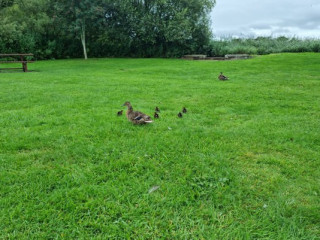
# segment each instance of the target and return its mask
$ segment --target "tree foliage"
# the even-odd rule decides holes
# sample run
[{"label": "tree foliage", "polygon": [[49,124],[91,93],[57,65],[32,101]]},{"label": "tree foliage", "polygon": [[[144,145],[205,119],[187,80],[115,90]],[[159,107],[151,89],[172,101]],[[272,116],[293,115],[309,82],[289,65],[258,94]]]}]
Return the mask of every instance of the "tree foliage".
[{"label": "tree foliage", "polygon": [[[87,60],[87,52],[86,41],[87,35],[91,36],[95,36],[97,31],[99,30],[99,27],[104,20],[104,9],[101,0],[62,0],[53,3],[54,14],[53,16],[55,21],[52,23],[57,24],[65,31],[60,31],[66,35],[70,34],[76,38],[81,40],[84,56]],[[60,36],[63,37],[62,33]]]},{"label": "tree foliage", "polygon": [[0,52],[33,52],[40,58],[53,58],[80,57],[87,54],[92,57],[111,56],[163,57],[174,57],[189,53],[200,53],[205,51],[211,36],[208,15],[215,4],[215,0],[123,0],[119,1],[113,0],[61,0],[57,1],[49,0],[0,0],[1,9],[0,14]]}]

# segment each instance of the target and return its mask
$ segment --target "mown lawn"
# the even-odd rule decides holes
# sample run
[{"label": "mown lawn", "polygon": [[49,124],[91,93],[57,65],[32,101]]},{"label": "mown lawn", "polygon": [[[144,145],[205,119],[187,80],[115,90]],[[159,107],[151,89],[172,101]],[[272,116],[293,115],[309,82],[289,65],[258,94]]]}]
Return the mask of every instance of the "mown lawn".
[{"label": "mown lawn", "polygon": [[[252,59],[236,61],[189,61],[169,59],[104,59],[39,61],[28,66],[34,72],[0,72],[0,239],[307,239],[320,239],[320,123],[320,54],[303,53],[260,56]],[[156,106],[161,109],[160,118],[150,125],[136,126],[116,114],[125,101],[130,101],[135,109],[152,115]],[[221,71],[231,79],[224,82],[216,79]],[[177,115],[184,105],[189,112],[179,119]],[[153,186],[161,186],[158,190],[148,193]]]}]

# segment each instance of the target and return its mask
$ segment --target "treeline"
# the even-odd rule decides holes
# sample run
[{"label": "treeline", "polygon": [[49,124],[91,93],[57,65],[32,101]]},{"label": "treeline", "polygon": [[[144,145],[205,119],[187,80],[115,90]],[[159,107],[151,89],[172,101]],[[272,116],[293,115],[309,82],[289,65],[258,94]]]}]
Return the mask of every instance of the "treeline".
[{"label": "treeline", "polygon": [[236,39],[230,38],[219,40],[212,40],[208,47],[207,55],[212,56],[223,56],[227,54],[250,54],[254,55],[258,54],[260,55],[273,53],[292,52],[320,52],[320,39],[304,39],[281,37],[276,38],[268,37],[258,37],[256,38],[238,38]]},{"label": "treeline", "polygon": [[0,52],[5,53],[22,52],[20,53],[33,52],[38,59],[62,58],[93,57],[110,57],[115,56],[120,57],[124,56],[131,57],[177,57],[190,53],[203,53],[208,52],[211,36],[208,16],[215,4],[215,0],[79,0],[0,0]]}]

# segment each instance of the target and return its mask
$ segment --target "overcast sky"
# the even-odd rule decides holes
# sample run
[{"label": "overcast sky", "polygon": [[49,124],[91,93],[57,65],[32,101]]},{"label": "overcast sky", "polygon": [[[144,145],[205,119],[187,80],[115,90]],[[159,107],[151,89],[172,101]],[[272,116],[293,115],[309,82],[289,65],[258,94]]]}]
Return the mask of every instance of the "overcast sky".
[{"label": "overcast sky", "polygon": [[246,36],[289,36],[289,37],[293,36],[301,38],[307,37],[314,38],[320,38],[320,0],[216,0],[216,5],[211,14],[213,32],[215,37]]}]

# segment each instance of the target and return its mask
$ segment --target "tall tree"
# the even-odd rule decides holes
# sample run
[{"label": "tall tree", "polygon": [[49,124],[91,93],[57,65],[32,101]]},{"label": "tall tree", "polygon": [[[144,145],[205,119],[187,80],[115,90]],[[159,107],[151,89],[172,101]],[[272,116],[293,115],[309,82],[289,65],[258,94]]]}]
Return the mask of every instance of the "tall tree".
[{"label": "tall tree", "polygon": [[33,52],[40,58],[58,58],[83,56],[86,60],[88,55],[95,56],[173,57],[178,57],[186,53],[205,52],[205,47],[209,42],[211,35],[209,27],[209,13],[214,5],[216,0],[91,0],[0,0],[0,51],[5,52],[19,51],[24,52],[28,51]]},{"label": "tall tree", "polygon": [[142,56],[174,56],[181,55],[186,52],[196,51],[209,42],[211,35],[209,28],[209,24],[208,15],[215,3],[215,0],[127,0],[117,1],[105,0],[107,4],[106,10],[106,23],[107,27],[104,34],[109,41],[104,44],[111,45],[118,38],[123,37],[115,42],[126,42],[130,47],[130,52]]},{"label": "tall tree", "polygon": [[104,11],[102,7],[103,5],[101,0],[61,0],[59,1],[55,1],[53,6],[54,10],[54,18],[57,23],[64,28],[65,32],[73,34],[81,41],[83,52],[84,58],[87,59],[88,58],[87,49],[87,35],[94,31],[103,23],[104,19]]}]

